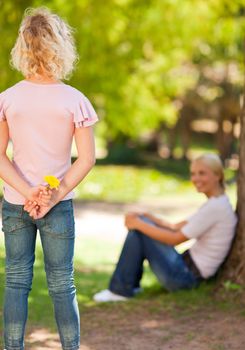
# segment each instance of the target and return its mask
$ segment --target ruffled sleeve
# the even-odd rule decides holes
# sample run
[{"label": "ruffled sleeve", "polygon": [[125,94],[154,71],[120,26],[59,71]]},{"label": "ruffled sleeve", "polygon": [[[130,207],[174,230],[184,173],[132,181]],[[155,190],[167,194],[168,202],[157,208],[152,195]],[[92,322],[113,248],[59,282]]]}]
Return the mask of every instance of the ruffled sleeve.
[{"label": "ruffled sleeve", "polygon": [[90,126],[94,124],[98,121],[98,117],[92,105],[88,99],[88,98],[83,95],[82,94],[80,100],[77,104],[74,114],[74,122],[76,127],[86,127]]},{"label": "ruffled sleeve", "polygon": [[5,94],[1,93],[0,94],[0,121],[2,121],[6,120],[6,118],[4,112],[4,97],[3,95]]}]

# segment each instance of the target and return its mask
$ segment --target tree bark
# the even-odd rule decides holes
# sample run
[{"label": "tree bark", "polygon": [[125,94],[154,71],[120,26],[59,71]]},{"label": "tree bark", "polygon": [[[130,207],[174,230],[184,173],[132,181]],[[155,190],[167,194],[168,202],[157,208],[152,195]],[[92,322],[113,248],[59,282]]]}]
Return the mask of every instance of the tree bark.
[{"label": "tree bark", "polygon": [[238,180],[237,193],[238,197],[237,208],[238,222],[237,226],[236,235],[232,246],[231,251],[225,263],[221,276],[221,281],[228,280],[245,286],[245,83],[244,88],[243,104],[240,121],[241,123],[240,146],[239,155],[239,167]]}]

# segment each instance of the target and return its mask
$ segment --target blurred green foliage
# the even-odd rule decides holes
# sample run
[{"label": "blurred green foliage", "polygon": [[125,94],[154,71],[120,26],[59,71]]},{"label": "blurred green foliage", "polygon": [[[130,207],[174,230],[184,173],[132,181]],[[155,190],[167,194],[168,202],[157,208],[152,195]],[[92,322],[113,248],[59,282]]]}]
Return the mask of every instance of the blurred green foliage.
[{"label": "blurred green foliage", "polygon": [[[98,135],[105,139],[107,144],[111,142],[123,142],[129,138],[136,140],[144,133],[155,129],[162,125],[169,126],[174,125],[178,116],[179,105],[175,101],[195,86],[200,76],[200,68],[205,65],[209,67],[234,63],[237,67],[238,71],[242,72],[242,45],[245,26],[244,20],[245,0],[232,1],[228,0],[109,0],[105,1],[97,0],[76,0],[69,2],[62,0],[20,0],[12,1],[0,0],[0,29],[2,40],[0,63],[0,91],[22,78],[19,74],[8,67],[9,54],[14,44],[23,12],[27,7],[46,6],[63,17],[76,29],[75,33],[80,59],[75,73],[70,83],[82,91],[92,100],[101,119],[97,129]],[[240,84],[241,80],[234,83]]]}]

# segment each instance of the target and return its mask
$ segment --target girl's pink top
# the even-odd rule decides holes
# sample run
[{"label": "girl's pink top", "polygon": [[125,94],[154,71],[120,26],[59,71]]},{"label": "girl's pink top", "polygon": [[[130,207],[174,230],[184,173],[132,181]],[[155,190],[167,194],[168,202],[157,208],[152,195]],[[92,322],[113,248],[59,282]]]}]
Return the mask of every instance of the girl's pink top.
[{"label": "girl's pink top", "polygon": [[[13,145],[13,165],[22,178],[32,186],[45,183],[43,179],[44,175],[53,175],[61,180],[71,165],[71,147],[75,127],[87,127],[93,125],[98,119],[95,111],[88,99],[78,90],[64,83],[44,84],[35,83],[24,80],[6,90],[0,94],[0,121],[6,120],[8,124],[10,139]],[[24,204],[25,198],[5,182],[4,187],[4,198],[9,202],[15,204]],[[73,198],[73,192],[70,192],[63,200]]]}]

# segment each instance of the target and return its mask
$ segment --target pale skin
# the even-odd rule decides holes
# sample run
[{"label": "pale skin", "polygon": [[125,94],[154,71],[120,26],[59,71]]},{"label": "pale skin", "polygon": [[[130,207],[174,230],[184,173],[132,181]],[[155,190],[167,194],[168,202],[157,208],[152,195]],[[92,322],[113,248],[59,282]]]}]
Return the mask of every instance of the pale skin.
[{"label": "pale skin", "polygon": [[[50,210],[54,206],[58,203],[83,180],[95,163],[95,150],[93,130],[92,127],[78,128],[74,128],[74,137],[78,155],[76,160],[69,169],[60,183],[58,190],[51,190],[47,187],[40,185],[32,188],[16,171],[6,153],[9,139],[9,132],[7,122],[3,120],[0,124],[0,176],[4,181],[15,189],[26,198],[24,209],[35,219],[39,219],[45,216]],[[59,82],[57,80],[47,77],[44,75],[37,79],[34,77],[29,77],[25,79],[35,82],[46,84]]]},{"label": "pale skin", "polygon": [[[129,231],[130,230],[135,229],[152,238],[166,244],[173,246],[177,245],[184,242],[189,239],[182,233],[181,228],[185,225],[187,221],[183,221],[175,224],[172,224],[164,220],[162,220],[148,213],[128,213],[125,217],[125,225]],[[191,180],[195,187],[197,191],[204,194],[208,198],[215,196],[215,197],[220,195],[224,193],[224,189],[220,184],[220,177],[214,173],[212,169],[202,161],[194,161],[191,165]],[[144,215],[154,222],[158,226],[154,226],[143,221],[140,217],[140,215]]]}]

